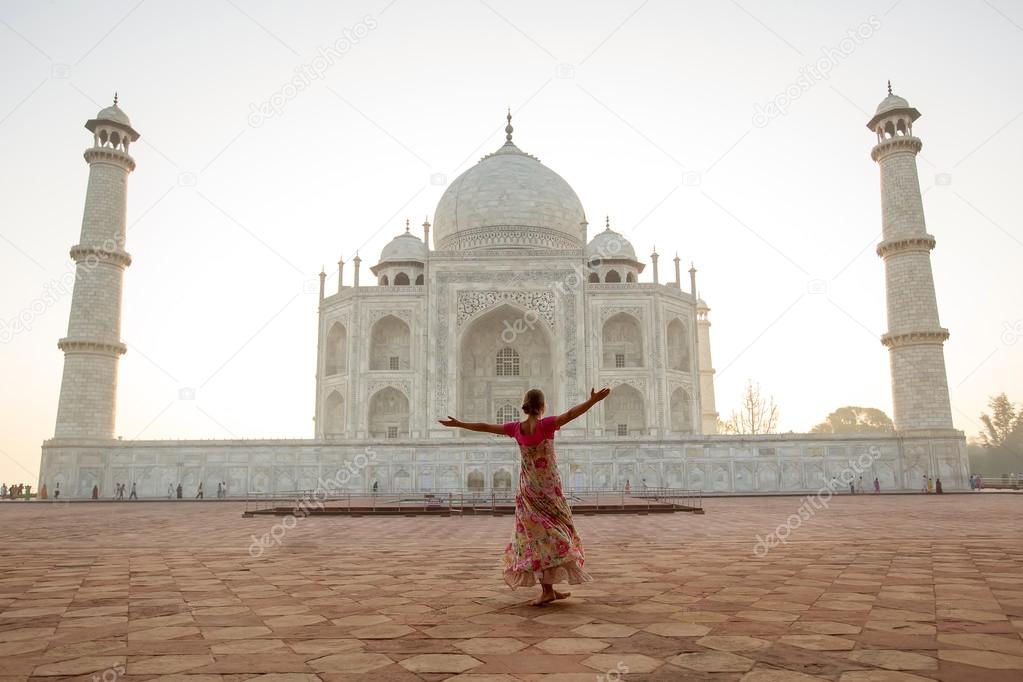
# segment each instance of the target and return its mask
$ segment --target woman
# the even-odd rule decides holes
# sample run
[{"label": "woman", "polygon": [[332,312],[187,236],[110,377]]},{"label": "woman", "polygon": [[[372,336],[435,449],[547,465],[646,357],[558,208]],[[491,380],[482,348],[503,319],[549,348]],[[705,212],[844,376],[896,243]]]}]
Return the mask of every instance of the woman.
[{"label": "woman", "polygon": [[531,604],[538,606],[569,597],[571,593],[554,591],[554,584],[560,582],[579,584],[593,579],[583,568],[585,558],[581,541],[574,527],[571,510],[563,494],[553,443],[555,431],[580,416],[609,395],[610,389],[604,388],[598,391],[592,391],[588,400],[555,417],[542,418],[546,408],[544,393],[538,389],[530,389],[524,396],[522,407],[527,419],[502,425],[483,423],[466,423],[452,417],[439,421],[442,425],[515,438],[520,447],[521,467],[515,510],[515,529],[512,542],[508,543],[503,558],[505,582],[512,588],[541,584],[542,594]]}]

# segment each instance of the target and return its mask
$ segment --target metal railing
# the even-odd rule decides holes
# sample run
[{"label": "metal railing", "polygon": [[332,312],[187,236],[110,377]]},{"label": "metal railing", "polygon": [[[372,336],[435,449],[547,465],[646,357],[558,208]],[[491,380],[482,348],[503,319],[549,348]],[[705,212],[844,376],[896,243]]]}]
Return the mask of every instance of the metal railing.
[{"label": "metal railing", "polygon": [[[245,513],[260,512],[265,513],[277,510],[281,513],[315,513],[322,510],[332,510],[349,514],[389,512],[427,513],[432,512],[471,514],[490,513],[511,513],[514,509],[517,490],[510,488],[482,490],[461,488],[457,489],[426,491],[383,491],[356,492],[348,491],[327,495],[317,489],[267,492],[251,492],[246,495]],[[586,511],[599,511],[615,509],[640,511],[663,510],[668,507],[674,510],[702,510],[702,491],[662,487],[634,490],[585,487],[566,489],[564,494],[571,508]]]}]

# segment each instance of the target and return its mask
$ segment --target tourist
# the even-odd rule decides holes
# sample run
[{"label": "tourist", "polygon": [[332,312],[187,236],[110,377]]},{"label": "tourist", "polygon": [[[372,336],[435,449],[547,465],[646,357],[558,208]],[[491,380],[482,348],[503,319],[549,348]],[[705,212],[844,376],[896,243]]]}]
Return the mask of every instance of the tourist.
[{"label": "tourist", "polygon": [[195,499],[204,499],[203,492],[203,483],[200,481],[198,485],[197,492]]},{"label": "tourist", "polygon": [[55,485],[54,494],[54,500],[59,499],[60,495],[60,484],[58,481]]},{"label": "tourist", "polygon": [[98,484],[94,484],[92,491],[92,499],[94,500],[98,500],[99,495],[99,491]]},{"label": "tourist", "polygon": [[935,482],[936,492],[938,494],[942,494],[943,492],[942,486],[940,478],[937,478]]},{"label": "tourist", "polygon": [[982,474],[978,473],[976,476],[976,489],[981,491],[983,487],[983,483]]},{"label": "tourist", "polygon": [[183,487],[180,481],[176,489],[176,498],[178,499],[182,499],[183,495]]},{"label": "tourist", "polygon": [[855,489],[855,485],[854,481],[850,480],[849,484],[849,488],[850,494],[855,494],[856,490]]},{"label": "tourist", "polygon": [[627,494],[631,493],[631,484],[629,479],[627,479],[625,485],[624,490]]},{"label": "tourist", "polygon": [[41,487],[38,495],[39,499],[48,499],[48,489],[44,481]]},{"label": "tourist", "polygon": [[934,493],[934,483],[932,477],[927,476],[927,492],[930,493]]},{"label": "tourist", "polygon": [[923,477],[923,487],[922,492],[927,493],[928,491],[928,478],[925,474]]},{"label": "tourist", "polygon": [[875,494],[876,494],[880,492],[880,485],[879,480],[876,476],[873,483]]},{"label": "tourist", "polygon": [[129,499],[129,501],[133,500],[137,501],[138,499],[136,488],[136,482],[133,482],[131,488]]},{"label": "tourist", "polygon": [[512,541],[507,544],[503,557],[505,582],[512,588],[531,586],[539,582],[542,590],[540,596],[531,603],[536,606],[569,597],[571,593],[554,591],[554,583],[566,581],[574,585],[593,579],[583,568],[585,560],[583,546],[574,526],[571,509],[564,496],[553,443],[555,432],[568,423],[582,415],[609,395],[611,389],[603,388],[598,391],[591,390],[589,399],[558,416],[542,418],[546,408],[544,393],[538,389],[527,390],[521,407],[526,416],[525,421],[511,421],[502,425],[485,423],[466,423],[452,417],[439,421],[442,425],[515,438],[520,449],[521,467],[518,492],[515,505],[515,528]]},{"label": "tourist", "polygon": [[378,492],[378,481],[374,480],[372,487],[372,491],[374,494]]},{"label": "tourist", "polygon": [[863,478],[861,474],[857,482],[857,487],[856,491],[859,495],[863,493]]},{"label": "tourist", "polygon": [[3,499],[7,497],[8,488],[7,487],[6,483],[3,483],[0,487],[0,499]]},{"label": "tourist", "polygon": [[31,485],[29,484],[25,484],[24,489],[24,499],[28,502],[31,498]]},{"label": "tourist", "polygon": [[169,483],[168,482],[167,495],[167,499],[170,499],[169,500],[174,498],[174,488],[173,484]]},{"label": "tourist", "polygon": [[222,495],[222,483],[218,481],[218,485],[216,493],[216,497],[217,499],[221,499]]}]

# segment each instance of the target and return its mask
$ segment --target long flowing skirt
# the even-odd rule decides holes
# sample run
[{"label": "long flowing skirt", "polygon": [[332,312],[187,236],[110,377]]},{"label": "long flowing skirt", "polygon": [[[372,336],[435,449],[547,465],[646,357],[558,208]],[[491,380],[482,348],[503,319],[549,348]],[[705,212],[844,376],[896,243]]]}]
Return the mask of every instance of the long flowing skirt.
[{"label": "long flowing skirt", "polygon": [[574,527],[571,510],[563,494],[552,441],[548,439],[532,447],[520,445],[522,463],[515,509],[515,528],[512,540],[506,546],[503,557],[504,579],[511,588],[563,582],[577,584],[592,580],[592,576],[584,570],[585,557],[582,543]]}]

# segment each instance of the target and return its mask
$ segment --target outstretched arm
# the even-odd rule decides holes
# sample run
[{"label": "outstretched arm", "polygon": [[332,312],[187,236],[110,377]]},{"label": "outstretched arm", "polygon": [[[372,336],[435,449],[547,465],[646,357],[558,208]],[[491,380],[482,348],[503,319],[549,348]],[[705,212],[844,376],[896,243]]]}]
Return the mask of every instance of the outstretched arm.
[{"label": "outstretched arm", "polygon": [[447,420],[439,420],[439,423],[447,427],[460,428],[473,431],[496,434],[497,435],[505,435],[504,429],[502,425],[483,423],[471,423],[463,422],[455,418],[448,416]]},{"label": "outstretched arm", "polygon": [[571,421],[586,413],[593,406],[607,397],[610,393],[610,389],[605,387],[597,391],[591,390],[589,399],[571,408],[567,411],[557,417],[557,426],[560,428]]}]

